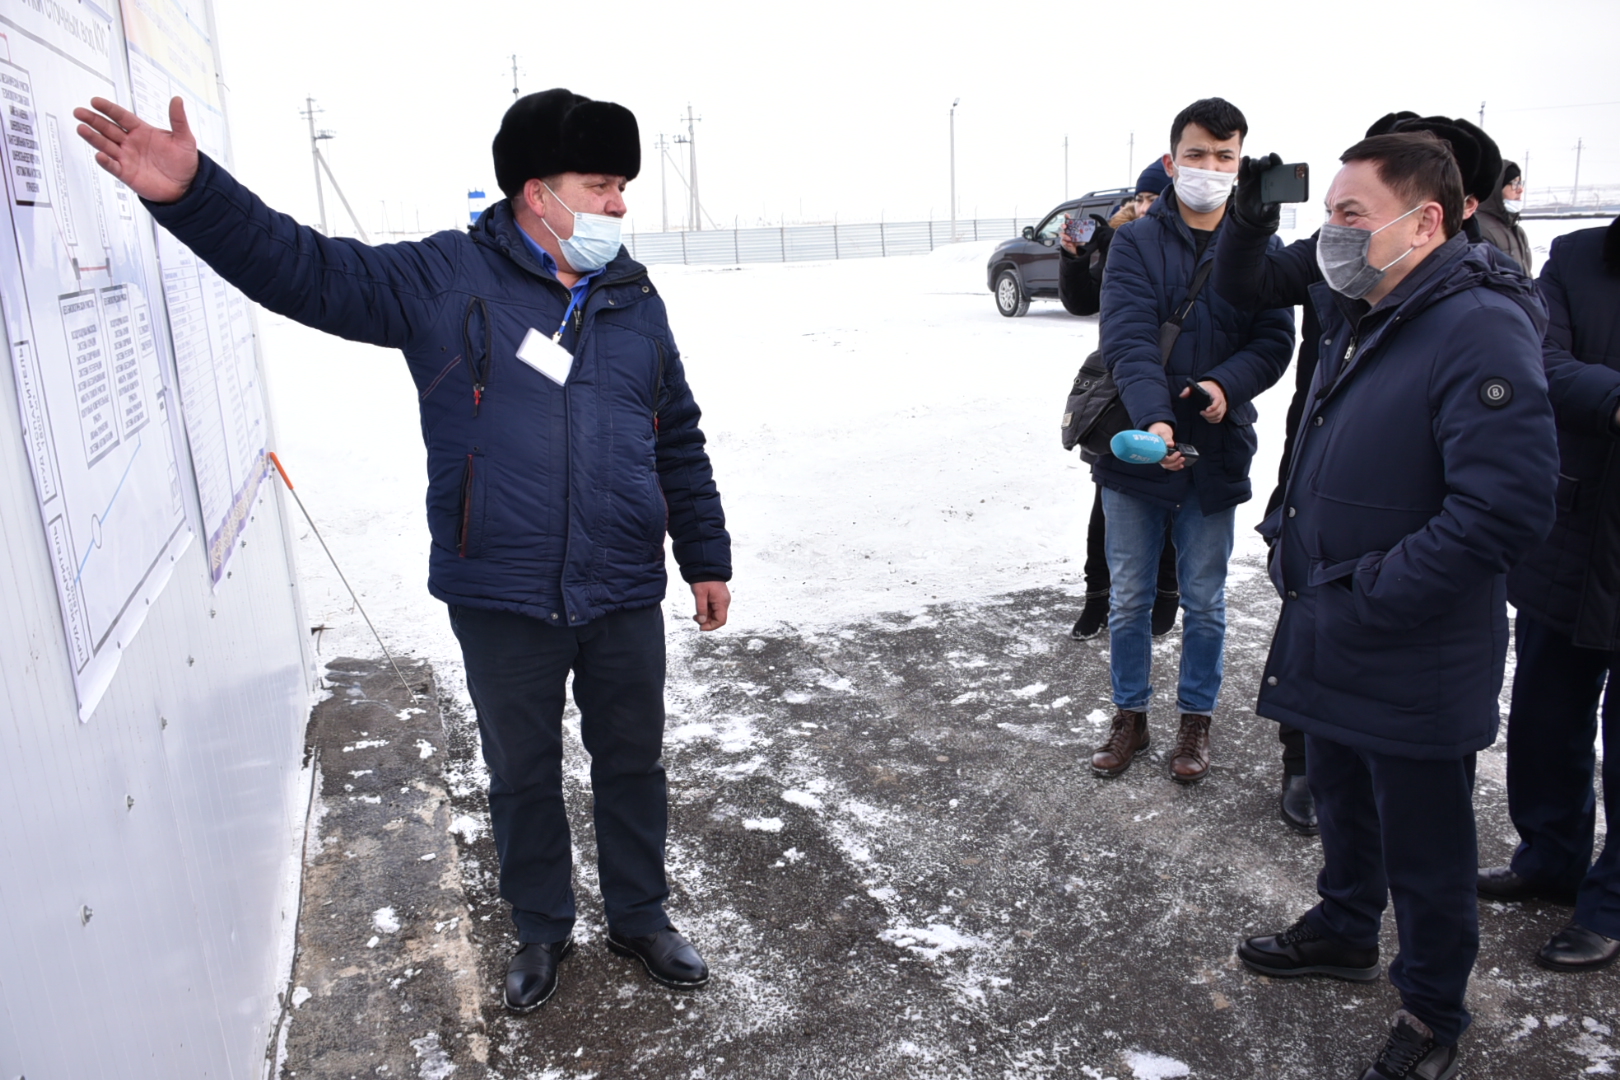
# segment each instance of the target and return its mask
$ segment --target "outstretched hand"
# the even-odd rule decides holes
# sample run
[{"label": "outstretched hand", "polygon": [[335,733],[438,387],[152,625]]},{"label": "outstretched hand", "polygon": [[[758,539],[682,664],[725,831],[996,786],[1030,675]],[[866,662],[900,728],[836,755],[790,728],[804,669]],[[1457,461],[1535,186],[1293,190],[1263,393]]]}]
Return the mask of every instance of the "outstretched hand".
[{"label": "outstretched hand", "polygon": [[187,121],[181,97],[176,96],[169,102],[170,131],[154,127],[116,103],[101,97],[91,98],[91,109],[75,108],[72,115],[80,122],[76,132],[96,151],[96,162],[141,197],[156,203],[176,202],[187,192],[200,166],[196,142]]}]

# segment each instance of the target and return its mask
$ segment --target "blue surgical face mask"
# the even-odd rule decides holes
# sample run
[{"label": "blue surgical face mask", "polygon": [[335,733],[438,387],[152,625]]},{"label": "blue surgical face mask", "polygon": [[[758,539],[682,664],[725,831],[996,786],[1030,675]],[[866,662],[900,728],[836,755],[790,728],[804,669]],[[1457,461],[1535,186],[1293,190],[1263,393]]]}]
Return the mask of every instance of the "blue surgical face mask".
[{"label": "blue surgical face mask", "polygon": [[547,191],[574,216],[574,233],[568,238],[561,238],[542,217],[542,223],[558,241],[564,258],[575,271],[584,274],[599,270],[616,256],[621,246],[622,221],[618,218],[605,215],[573,212],[551,188],[542,181]]},{"label": "blue surgical face mask", "polygon": [[1420,204],[1377,229],[1369,230],[1326,223],[1321,227],[1316,244],[1316,260],[1325,280],[1334,291],[1351,299],[1360,299],[1375,287],[1388,269],[1403,260],[1416,249],[1412,248],[1381,268],[1372,267],[1368,261],[1371,237],[1422,208]]}]

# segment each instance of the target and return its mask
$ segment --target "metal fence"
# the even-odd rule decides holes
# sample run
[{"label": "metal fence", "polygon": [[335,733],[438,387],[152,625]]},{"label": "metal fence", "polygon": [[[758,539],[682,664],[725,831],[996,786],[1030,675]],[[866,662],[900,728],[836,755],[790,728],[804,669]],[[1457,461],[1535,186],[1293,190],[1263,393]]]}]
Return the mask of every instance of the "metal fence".
[{"label": "metal fence", "polygon": [[1038,218],[958,219],[954,229],[949,221],[809,225],[680,232],[628,233],[623,240],[632,257],[646,264],[666,263],[735,265],[744,263],[831,260],[922,254],[955,242],[1005,239],[1017,236],[1025,226],[1037,224]]}]

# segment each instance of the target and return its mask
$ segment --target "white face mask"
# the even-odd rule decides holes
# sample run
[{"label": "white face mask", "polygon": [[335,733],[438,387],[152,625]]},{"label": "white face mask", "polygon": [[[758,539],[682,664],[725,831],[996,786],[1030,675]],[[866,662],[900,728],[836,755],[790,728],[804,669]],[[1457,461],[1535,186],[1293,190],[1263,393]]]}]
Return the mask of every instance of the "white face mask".
[{"label": "white face mask", "polygon": [[620,248],[622,224],[619,218],[572,211],[548,185],[543,185],[561,205],[574,216],[574,232],[568,239],[561,238],[542,217],[542,223],[558,241],[565,259],[575,271],[585,274],[601,269],[616,256]]},{"label": "white face mask", "polygon": [[1205,213],[1218,209],[1225,204],[1237,179],[1237,173],[1203,169],[1178,165],[1175,180],[1175,187],[1179,201],[1194,212]]},{"label": "white face mask", "polygon": [[1515,199],[1513,200],[1503,199],[1503,205],[1506,211],[1510,213],[1517,214],[1521,212],[1524,204],[1522,199]]}]

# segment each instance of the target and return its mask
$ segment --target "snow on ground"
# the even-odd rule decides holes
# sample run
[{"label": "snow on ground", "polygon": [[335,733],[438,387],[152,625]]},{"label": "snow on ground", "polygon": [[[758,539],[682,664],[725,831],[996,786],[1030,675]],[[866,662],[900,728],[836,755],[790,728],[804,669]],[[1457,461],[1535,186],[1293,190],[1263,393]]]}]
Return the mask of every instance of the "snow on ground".
[{"label": "snow on ground", "polygon": [[[1087,470],[1058,444],[1058,422],[1068,382],[1096,341],[1096,319],[1070,317],[1056,302],[1035,302],[1026,318],[1006,319],[996,312],[984,277],[991,241],[943,247],[926,256],[734,267],[653,267],[700,406],[734,544],[732,632],[838,626],[872,615],[1044,586],[1078,586],[1092,489]],[[278,450],[305,502],[390,648],[431,659],[445,686],[462,695],[458,649],[441,606],[425,592],[429,540],[423,513],[425,467],[413,386],[399,354],[332,338],[260,312]],[[368,631],[305,523],[293,521],[310,625],[323,625],[321,655],[375,655]],[[1237,557],[1258,550],[1253,530],[1280,456],[1283,420],[1292,385],[1292,372],[1258,401],[1260,450],[1252,470],[1260,496],[1239,510]],[[1554,235],[1603,222],[1572,220],[1528,223],[1538,261]],[[685,616],[691,603],[671,564],[670,610]]]}]

